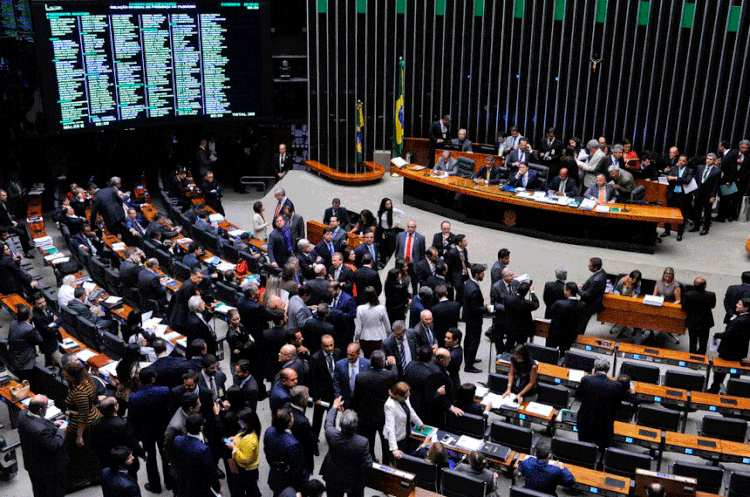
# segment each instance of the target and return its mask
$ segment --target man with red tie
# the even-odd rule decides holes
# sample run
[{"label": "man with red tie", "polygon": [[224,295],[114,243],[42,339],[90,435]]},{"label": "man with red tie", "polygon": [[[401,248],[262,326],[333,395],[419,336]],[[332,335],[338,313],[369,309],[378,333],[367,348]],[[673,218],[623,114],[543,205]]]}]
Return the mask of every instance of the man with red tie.
[{"label": "man with red tie", "polygon": [[426,244],[424,236],[416,232],[416,221],[412,219],[407,222],[407,228],[405,232],[401,232],[397,237],[396,243],[395,256],[397,260],[402,259],[409,264],[409,273],[413,288],[414,293],[416,293],[418,280],[414,268],[425,256],[425,250]]},{"label": "man with red tie", "polygon": [[274,219],[280,215],[284,215],[284,209],[287,205],[290,206],[293,212],[295,211],[294,206],[291,200],[287,197],[283,188],[277,188],[274,193],[274,196],[277,200],[277,205],[274,212]]}]

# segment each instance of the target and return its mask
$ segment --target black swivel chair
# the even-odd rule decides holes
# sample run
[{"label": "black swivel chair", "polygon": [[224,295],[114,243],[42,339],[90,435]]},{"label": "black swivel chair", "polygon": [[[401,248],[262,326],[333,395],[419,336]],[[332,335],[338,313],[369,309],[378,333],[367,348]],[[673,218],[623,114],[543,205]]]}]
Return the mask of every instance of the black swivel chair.
[{"label": "black swivel chair", "polygon": [[667,409],[657,405],[642,405],[638,407],[637,418],[637,424],[653,428],[670,431],[678,431],[681,419],[681,415],[680,411]]},{"label": "black swivel chair", "polygon": [[123,339],[106,331],[103,331],[101,336],[102,348],[102,352],[114,360],[118,360],[123,357],[125,353],[126,345]]},{"label": "black swivel chair", "polygon": [[457,176],[467,178],[471,178],[475,171],[475,160],[465,157],[458,157],[457,162]]},{"label": "black swivel chair", "polygon": [[604,459],[604,471],[610,473],[630,478],[634,478],[636,469],[642,469],[651,470],[653,459],[649,456],[645,454],[641,454],[631,451],[614,448],[611,447],[606,449]]},{"label": "black swivel chair", "polygon": [[532,343],[528,343],[527,346],[531,359],[550,364],[557,365],[559,361],[560,355],[559,349],[555,348],[547,347]]},{"label": "black swivel chair", "polygon": [[677,461],[671,465],[670,473],[675,475],[696,478],[698,483],[697,490],[701,492],[705,492],[714,494],[718,494],[723,482],[723,469],[720,467]]},{"label": "black swivel chair", "polygon": [[473,497],[484,497],[487,493],[486,483],[478,478],[446,468],[442,470],[442,495],[449,497],[463,497],[469,495]]},{"label": "black swivel chair", "polygon": [[593,369],[595,361],[597,357],[589,354],[586,354],[572,349],[567,351],[566,352],[564,358],[563,365],[568,368],[582,370],[586,372],[591,372]]},{"label": "black swivel chair", "polygon": [[106,290],[112,295],[119,295],[120,281],[119,273],[115,270],[107,267],[104,268],[105,286]]},{"label": "black swivel chair", "polygon": [[237,248],[230,244],[223,244],[222,250],[223,258],[232,263],[235,264],[239,262],[239,252]]},{"label": "black swivel chair", "polygon": [[512,497],[555,497],[555,496],[541,492],[517,486],[512,486],[510,489],[509,496]]},{"label": "black swivel chair", "polygon": [[571,402],[570,397],[570,390],[566,387],[559,385],[555,385],[539,383],[537,389],[537,397],[536,402],[543,404],[550,405],[557,409],[564,409],[569,408]]},{"label": "black swivel chair", "polygon": [[633,362],[624,361],[621,365],[619,375],[628,375],[631,379],[633,381],[655,384],[659,384],[660,372],[659,367]]},{"label": "black swivel chair", "polygon": [[65,330],[66,331],[71,334],[76,334],[77,322],[77,312],[73,310],[66,306],[63,306],[59,308],[60,310],[60,314],[63,320],[62,325]]},{"label": "black swivel chair", "polygon": [[500,421],[495,421],[490,425],[489,434],[490,441],[506,446],[515,451],[527,454],[531,454],[531,450],[535,443],[533,432],[530,428],[523,427]]},{"label": "black swivel chair", "polygon": [[179,261],[174,261],[174,275],[177,280],[181,281],[185,281],[190,278],[191,272],[191,268]]},{"label": "black swivel chair", "polygon": [[40,291],[44,297],[47,303],[47,305],[53,313],[59,315],[59,307],[58,302],[54,295],[48,290],[42,289]]},{"label": "black swivel chair", "polygon": [[396,460],[396,467],[401,470],[415,474],[415,482],[416,486],[429,490],[433,492],[438,492],[438,470],[437,466],[422,459],[405,454],[402,457]]},{"label": "black swivel chair", "polygon": [[171,274],[173,270],[173,260],[171,255],[165,250],[161,248],[157,248],[155,256],[159,264],[161,270],[169,274]]},{"label": "black swivel chair", "polygon": [[508,383],[508,375],[495,373],[490,373],[488,377],[487,388],[491,391],[495,393],[503,393],[506,391]]},{"label": "black swivel chair", "polygon": [[549,181],[549,167],[544,165],[533,163],[528,163],[529,169],[530,169],[535,171],[539,180],[542,185],[546,185]]},{"label": "black swivel chair", "polygon": [[234,288],[222,282],[215,282],[216,290],[218,298],[224,302],[231,306],[236,306],[238,297],[238,291]]},{"label": "black swivel chair", "polygon": [[750,380],[746,379],[736,378],[731,378],[727,379],[726,390],[727,395],[748,398],[750,398]]},{"label": "black swivel chair", "polygon": [[669,368],[666,372],[664,379],[664,385],[670,387],[693,391],[702,391],[705,383],[705,375],[699,373],[673,370]]},{"label": "black swivel chair", "polygon": [[88,347],[98,352],[101,352],[101,332],[94,323],[85,318],[78,316],[77,319],[77,337]]},{"label": "black swivel chair", "polygon": [[583,442],[567,438],[556,437],[552,439],[551,448],[555,458],[563,462],[585,467],[590,469],[594,469],[597,462],[598,448],[596,444],[588,442]]},{"label": "black swivel chair", "polygon": [[735,442],[744,443],[746,439],[748,425],[747,421],[742,420],[711,415],[705,415],[702,420],[699,434],[706,437],[717,438]]},{"label": "black swivel chair", "polygon": [[466,435],[477,438],[483,438],[486,430],[486,420],[484,416],[469,413],[465,413],[461,416],[457,416],[452,413],[446,413],[446,431],[461,435]]},{"label": "black swivel chair", "polygon": [[750,497],[750,472],[741,472],[737,471],[731,473],[727,487],[726,496],[729,497]]}]

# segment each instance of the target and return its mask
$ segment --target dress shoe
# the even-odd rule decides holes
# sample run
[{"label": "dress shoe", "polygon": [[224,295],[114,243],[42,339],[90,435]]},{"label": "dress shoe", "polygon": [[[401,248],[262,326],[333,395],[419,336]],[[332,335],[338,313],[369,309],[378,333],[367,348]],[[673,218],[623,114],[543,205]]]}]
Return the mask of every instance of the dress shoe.
[{"label": "dress shoe", "polygon": [[483,361],[480,359],[476,359],[472,362],[474,362],[474,364],[480,363]]},{"label": "dress shoe", "polygon": [[226,477],[226,475],[221,469],[217,468],[217,475],[219,479],[225,479]]},{"label": "dress shoe", "polygon": [[483,372],[481,370],[477,368],[472,366],[473,367],[466,367],[464,370],[465,372],[470,373],[479,373]]},{"label": "dress shoe", "polygon": [[146,490],[151,493],[159,494],[163,491],[161,487],[152,487],[150,483],[145,483],[144,486],[145,490]]},{"label": "dress shoe", "polygon": [[678,242],[682,241],[683,237],[682,235],[677,235],[676,239]]},{"label": "dress shoe", "polygon": [[25,252],[24,256],[28,259],[33,259],[36,257],[30,252]]},{"label": "dress shoe", "polygon": [[691,232],[696,232],[700,231],[700,227],[697,225],[693,225],[695,226],[688,231]]},{"label": "dress shoe", "polygon": [[670,231],[665,231],[659,236],[662,238],[669,237],[671,233]]},{"label": "dress shoe", "polygon": [[492,332],[488,330],[484,334],[485,337],[492,339]]},{"label": "dress shoe", "polygon": [[700,232],[700,236],[702,236],[707,235],[709,231],[706,229],[705,229]]}]

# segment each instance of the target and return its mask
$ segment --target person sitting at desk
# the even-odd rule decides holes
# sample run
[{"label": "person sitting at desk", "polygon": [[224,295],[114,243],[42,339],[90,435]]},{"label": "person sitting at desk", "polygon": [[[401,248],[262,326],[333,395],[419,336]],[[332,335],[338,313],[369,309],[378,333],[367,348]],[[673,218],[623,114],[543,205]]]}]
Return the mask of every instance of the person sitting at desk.
[{"label": "person sitting at desk", "polygon": [[546,189],[556,195],[561,196],[571,197],[575,196],[578,189],[576,182],[571,178],[568,177],[568,169],[565,167],[561,167],[557,176],[552,179],[548,184]]},{"label": "person sitting at desk", "polygon": [[458,137],[452,140],[451,143],[452,145],[456,145],[460,147],[459,150],[463,152],[473,152],[472,148],[471,141],[467,139],[467,129],[458,129]]},{"label": "person sitting at desk", "polygon": [[511,361],[511,368],[509,372],[507,389],[501,397],[508,397],[511,393],[516,394],[516,400],[519,405],[522,404],[525,396],[535,395],[538,382],[538,365],[537,361],[531,359],[528,347],[525,343],[516,347],[513,352],[513,357]]},{"label": "person sitting at desk", "polygon": [[458,171],[458,167],[457,160],[451,156],[450,151],[446,150],[441,153],[441,156],[437,164],[433,167],[432,172],[434,174],[440,174],[444,172],[451,176],[456,175]]},{"label": "person sitting at desk", "polygon": [[662,278],[656,282],[653,295],[658,296],[663,296],[665,302],[672,302],[680,305],[682,294],[682,286],[679,282],[675,280],[674,268],[668,267],[663,270]]},{"label": "person sitting at desk", "polygon": [[455,471],[461,473],[480,479],[486,484],[486,495],[488,495],[495,491],[495,480],[498,476],[498,474],[487,469],[487,460],[485,456],[478,451],[472,451],[469,456],[469,464],[462,463],[455,467]]},{"label": "person sitting at desk", "polygon": [[467,413],[481,416],[492,408],[491,402],[484,407],[481,403],[474,400],[476,395],[476,384],[472,383],[463,383],[457,390],[454,403],[454,406],[462,410]]},{"label": "person sitting at desk", "polygon": [[542,185],[541,184],[535,170],[530,170],[527,162],[520,162],[518,165],[518,169],[513,178],[509,181],[508,185],[514,187],[522,187],[528,190],[535,190]]},{"label": "person sitting at desk", "polygon": [[556,489],[558,485],[562,485],[566,487],[571,487],[575,482],[575,478],[569,470],[556,461],[552,461],[552,455],[550,443],[545,440],[537,444],[536,449],[536,457],[528,457],[518,464],[517,472],[524,476],[525,482],[524,488],[540,492],[551,495],[556,495]]},{"label": "person sitting at desk", "polygon": [[206,253],[201,243],[196,241],[192,241],[188,247],[187,252],[183,258],[182,263],[192,269],[201,267],[201,258]]},{"label": "person sitting at desk", "polygon": [[445,446],[442,442],[436,441],[429,443],[433,439],[430,437],[426,437],[420,446],[412,455],[415,457],[420,457],[424,459],[424,461],[437,467],[439,471],[445,468],[454,469],[454,462],[450,460]]},{"label": "person sitting at desk", "polygon": [[610,165],[608,169],[609,176],[612,182],[611,186],[614,188],[618,200],[623,200],[630,199],[632,192],[637,186],[631,173],[614,165]]},{"label": "person sitting at desk", "polygon": [[484,181],[484,184],[499,184],[503,173],[502,169],[496,165],[494,156],[488,156],[483,166],[477,171],[476,171],[472,177],[475,183],[479,183]]},{"label": "person sitting at desk", "polygon": [[630,273],[622,277],[616,284],[614,288],[614,293],[624,296],[632,297],[636,297],[640,296],[641,290],[642,273],[638,270],[635,270]]},{"label": "person sitting at desk", "polygon": [[588,188],[584,195],[585,199],[592,199],[596,201],[597,205],[601,205],[607,203],[611,203],[613,200],[615,195],[615,191],[612,185],[607,184],[605,175],[600,173],[596,177],[596,182]]},{"label": "person sitting at desk", "polygon": [[218,235],[218,227],[217,223],[211,222],[209,212],[203,209],[198,212],[195,224],[194,225],[195,228],[201,231],[209,233],[216,236]]}]

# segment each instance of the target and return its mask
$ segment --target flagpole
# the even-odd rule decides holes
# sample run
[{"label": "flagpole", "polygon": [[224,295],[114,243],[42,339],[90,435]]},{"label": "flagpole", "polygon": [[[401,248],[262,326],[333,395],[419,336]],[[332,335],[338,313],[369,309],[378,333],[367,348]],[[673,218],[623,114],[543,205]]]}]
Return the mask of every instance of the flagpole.
[{"label": "flagpole", "polygon": [[[399,57],[399,61],[397,64],[397,98],[395,103],[394,122],[393,137],[392,154],[392,158],[401,157],[403,150],[403,137],[405,124],[404,109],[404,96],[405,92],[404,85],[404,70],[405,64],[403,57]],[[391,173],[391,176],[399,176],[395,173]]]}]

